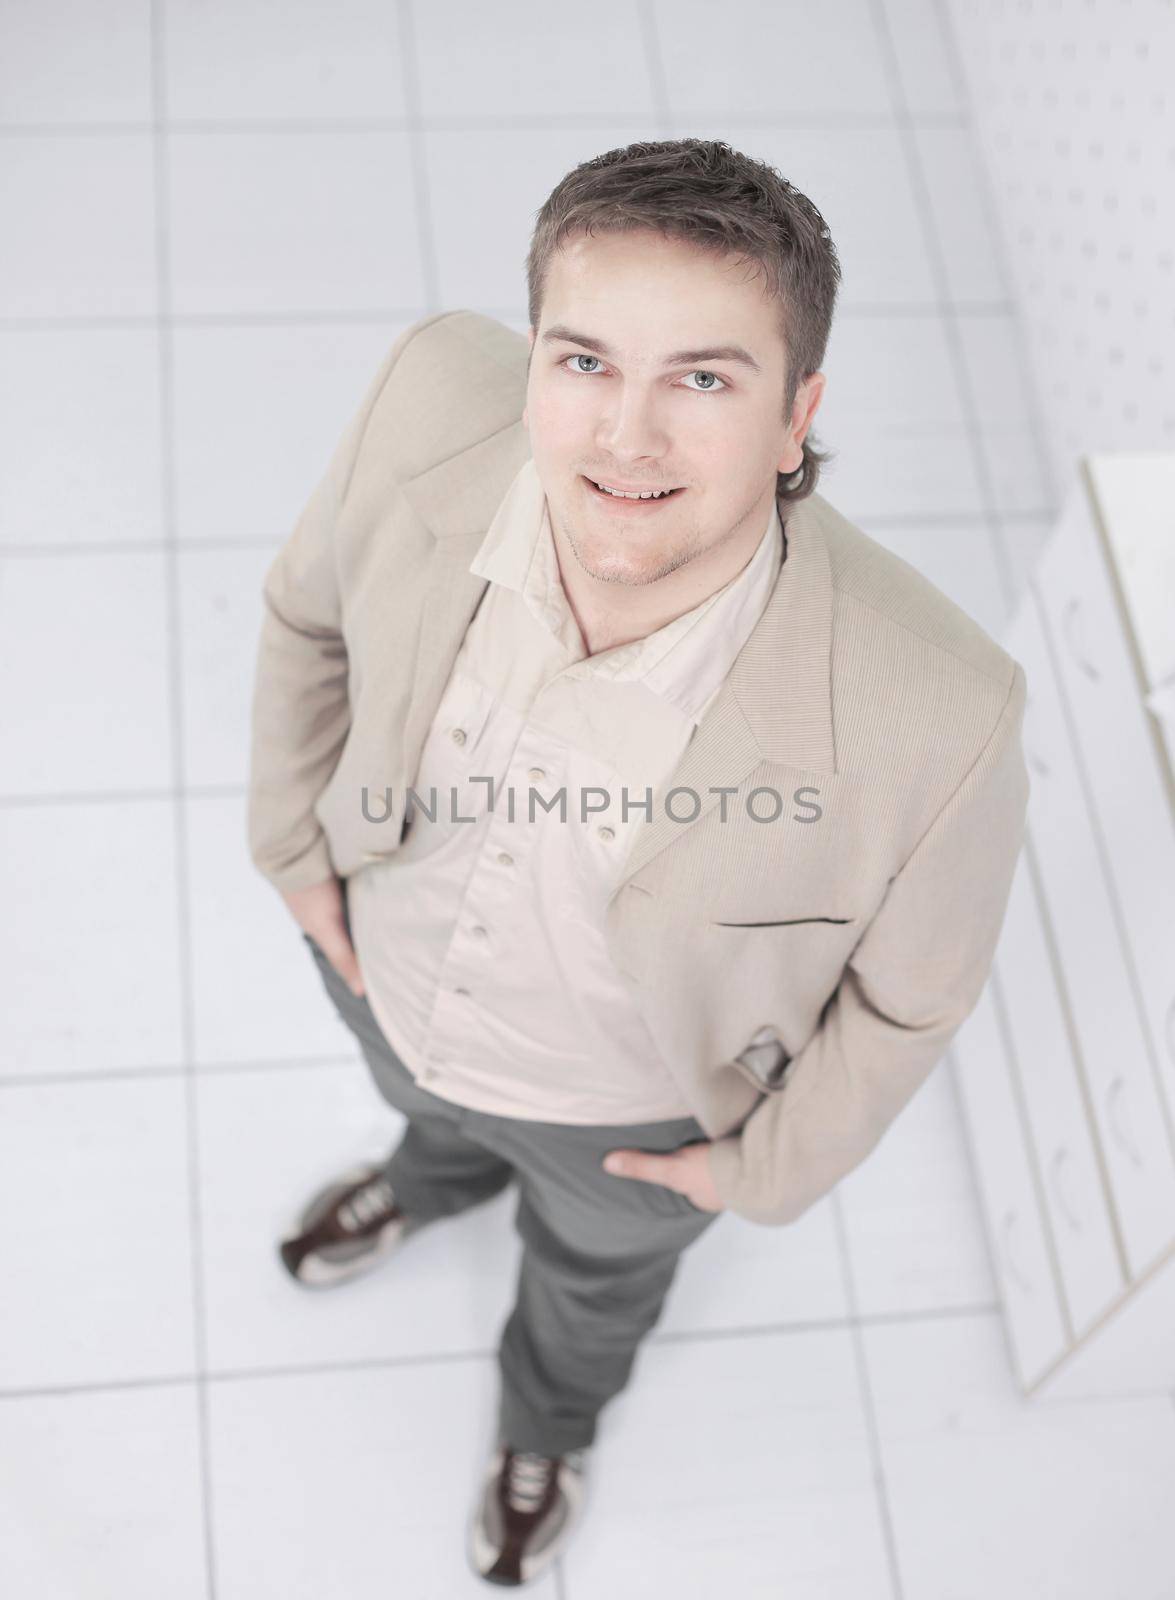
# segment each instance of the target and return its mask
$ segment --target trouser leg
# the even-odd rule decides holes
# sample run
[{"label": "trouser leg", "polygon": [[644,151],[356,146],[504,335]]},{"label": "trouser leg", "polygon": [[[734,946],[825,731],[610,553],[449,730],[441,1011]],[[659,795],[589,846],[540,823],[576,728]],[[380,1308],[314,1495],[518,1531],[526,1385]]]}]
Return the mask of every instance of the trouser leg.
[{"label": "trouser leg", "polygon": [[410,1117],[399,1142],[384,1168],[401,1209],[410,1217],[430,1219],[454,1215],[490,1199],[508,1186],[514,1175],[511,1166],[464,1136],[456,1122],[436,1116],[416,1114]]},{"label": "trouser leg", "polygon": [[525,1242],[514,1307],[503,1329],[499,1350],[500,1391],[497,1438],[515,1449],[554,1455],[594,1442],[599,1414],[605,1404],[628,1384],[641,1340],[657,1324],[681,1257],[678,1250],[622,1259],[575,1257],[546,1231],[537,1215],[521,1202],[517,1226]]},{"label": "trouser leg", "polygon": [[520,1192],[515,1221],[523,1246],[514,1306],[502,1330],[499,1348],[498,1442],[551,1455],[594,1442],[602,1407],[628,1384],[641,1342],[658,1321],[684,1251],[720,1214],[701,1211],[671,1189],[605,1173],[599,1165],[606,1150],[623,1146],[664,1152],[706,1136],[693,1119],[625,1128],[560,1127],[494,1120],[491,1137],[515,1156]]}]

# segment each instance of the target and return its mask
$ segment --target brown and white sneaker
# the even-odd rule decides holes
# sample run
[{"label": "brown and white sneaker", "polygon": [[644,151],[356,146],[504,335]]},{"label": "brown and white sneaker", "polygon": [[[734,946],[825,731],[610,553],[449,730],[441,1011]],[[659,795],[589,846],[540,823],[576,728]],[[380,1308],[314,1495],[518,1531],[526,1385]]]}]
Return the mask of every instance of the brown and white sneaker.
[{"label": "brown and white sneaker", "polygon": [[281,1240],[277,1249],[283,1265],[295,1280],[307,1287],[328,1287],[361,1275],[381,1263],[424,1223],[401,1212],[391,1184],[381,1164],[373,1162],[356,1165],[336,1177],[312,1196]]},{"label": "brown and white sneaker", "polygon": [[552,1457],[499,1445],[493,1452],[469,1529],[468,1554],[474,1573],[488,1582],[504,1586],[520,1586],[544,1573],[565,1546],[579,1518],[585,1496],[588,1446]]}]

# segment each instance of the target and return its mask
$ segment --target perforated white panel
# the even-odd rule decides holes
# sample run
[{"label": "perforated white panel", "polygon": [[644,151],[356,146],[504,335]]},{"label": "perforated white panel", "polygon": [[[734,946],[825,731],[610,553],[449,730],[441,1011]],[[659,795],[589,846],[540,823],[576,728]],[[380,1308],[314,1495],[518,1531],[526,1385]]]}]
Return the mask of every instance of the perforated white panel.
[{"label": "perforated white panel", "polygon": [[1175,4],[1163,0],[947,0],[961,72],[968,87],[974,131],[988,174],[1009,273],[1021,308],[1056,483],[1069,483],[1077,455],[1097,451],[1175,448]]}]

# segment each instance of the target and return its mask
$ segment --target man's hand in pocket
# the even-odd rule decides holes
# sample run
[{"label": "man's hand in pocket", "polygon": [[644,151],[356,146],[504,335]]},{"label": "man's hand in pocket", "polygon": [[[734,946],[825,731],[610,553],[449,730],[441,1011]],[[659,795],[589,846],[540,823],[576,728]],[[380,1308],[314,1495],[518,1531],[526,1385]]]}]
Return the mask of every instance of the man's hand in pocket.
[{"label": "man's hand in pocket", "polygon": [[319,947],[330,964],[357,997],[362,997],[365,991],[355,952],[346,931],[342,883],[336,875],[302,890],[283,892],[282,897],[300,928]]}]

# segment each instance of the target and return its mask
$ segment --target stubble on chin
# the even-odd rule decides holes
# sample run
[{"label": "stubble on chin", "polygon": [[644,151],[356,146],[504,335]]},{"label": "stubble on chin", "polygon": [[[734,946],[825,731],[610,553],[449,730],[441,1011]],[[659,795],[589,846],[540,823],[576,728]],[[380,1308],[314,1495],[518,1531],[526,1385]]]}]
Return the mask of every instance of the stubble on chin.
[{"label": "stubble on chin", "polygon": [[567,522],[561,521],[560,526],[563,537],[580,569],[595,581],[626,586],[644,586],[658,581],[685,565],[696,554],[694,540],[663,555],[650,551],[643,560],[634,562],[630,555],[614,552],[601,554],[597,559],[583,546]]}]

